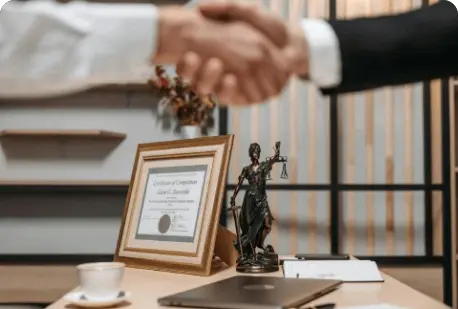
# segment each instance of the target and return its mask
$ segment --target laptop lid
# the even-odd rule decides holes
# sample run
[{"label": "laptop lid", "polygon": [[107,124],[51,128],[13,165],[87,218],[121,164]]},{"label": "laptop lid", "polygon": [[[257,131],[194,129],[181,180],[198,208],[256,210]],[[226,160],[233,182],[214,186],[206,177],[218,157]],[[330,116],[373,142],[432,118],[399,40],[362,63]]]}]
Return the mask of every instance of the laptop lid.
[{"label": "laptop lid", "polygon": [[236,276],[219,281],[186,291],[168,296],[158,299],[159,304],[165,306],[205,308],[248,309],[260,309],[289,308],[299,306],[315,299],[333,290],[343,283],[339,280],[311,279],[303,279],[272,277],[250,276]]}]

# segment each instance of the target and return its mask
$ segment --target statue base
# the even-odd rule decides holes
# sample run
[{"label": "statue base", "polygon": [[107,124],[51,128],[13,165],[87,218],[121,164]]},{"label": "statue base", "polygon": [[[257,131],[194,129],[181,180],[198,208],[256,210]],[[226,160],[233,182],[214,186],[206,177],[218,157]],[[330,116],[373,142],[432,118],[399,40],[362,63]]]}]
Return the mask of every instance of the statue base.
[{"label": "statue base", "polygon": [[258,253],[256,258],[242,258],[240,257],[236,267],[236,272],[247,273],[266,273],[275,272],[279,270],[278,254],[274,253]]}]

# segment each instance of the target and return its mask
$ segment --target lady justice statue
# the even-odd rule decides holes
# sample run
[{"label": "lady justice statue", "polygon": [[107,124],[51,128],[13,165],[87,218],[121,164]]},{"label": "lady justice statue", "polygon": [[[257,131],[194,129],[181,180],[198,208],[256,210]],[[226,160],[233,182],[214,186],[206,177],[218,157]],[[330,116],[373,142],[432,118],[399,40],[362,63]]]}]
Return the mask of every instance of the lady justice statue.
[{"label": "lady justice statue", "polygon": [[[251,164],[243,168],[238,180],[238,184],[230,201],[231,210],[234,216],[237,239],[233,244],[240,255],[237,262],[237,271],[248,273],[273,272],[278,270],[278,256],[271,245],[266,245],[265,240],[271,230],[272,222],[274,220],[269,207],[266,190],[266,182],[272,178],[270,176],[273,165],[278,162],[283,162],[283,167],[281,178],[288,179],[286,168],[287,157],[280,157],[280,142],[276,142],[274,149],[274,155],[261,162],[259,160],[261,152],[260,144],[252,143],[249,147],[248,153],[251,160]],[[245,193],[242,206],[235,206],[235,200],[240,189],[245,179],[248,179],[248,188]]]}]

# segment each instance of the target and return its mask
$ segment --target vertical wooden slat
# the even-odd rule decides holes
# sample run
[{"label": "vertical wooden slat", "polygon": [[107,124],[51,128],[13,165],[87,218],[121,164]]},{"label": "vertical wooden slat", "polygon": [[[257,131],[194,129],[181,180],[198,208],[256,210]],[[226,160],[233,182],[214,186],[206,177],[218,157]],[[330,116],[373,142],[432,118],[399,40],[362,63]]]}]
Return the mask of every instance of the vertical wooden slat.
[{"label": "vertical wooden slat", "polygon": [[336,4],[337,14],[336,13],[337,18],[345,18],[346,14],[346,1],[344,0],[336,0]]},{"label": "vertical wooden slat", "polygon": [[[237,182],[237,178],[240,172],[241,172],[238,158],[240,150],[240,141],[239,137],[241,132],[240,131],[240,111],[238,108],[230,106],[228,112],[232,121],[232,131],[231,133],[235,135],[233,146],[231,160],[231,165],[232,175],[233,179],[228,180],[229,183],[233,183]],[[237,2],[237,0],[230,0],[233,2]],[[233,223],[231,217],[228,219]]]},{"label": "vertical wooden slat", "polygon": [[431,144],[432,166],[432,179],[433,183],[441,183],[442,179],[442,150],[441,129],[441,125],[442,121],[441,116],[441,102],[442,98],[441,93],[441,85],[440,80],[435,80],[430,82],[431,96]]},{"label": "vertical wooden slat", "polygon": [[[404,149],[405,179],[406,183],[413,183],[413,166],[412,168],[413,160],[413,127],[412,114],[413,110],[412,93],[412,86],[407,84],[404,88]],[[415,243],[414,216],[414,209],[413,205],[414,201],[414,196],[412,191],[405,192],[406,222],[406,255],[413,255]]]},{"label": "vertical wooden slat", "polygon": [[[442,99],[441,92],[441,84],[440,80],[435,80],[430,83],[431,95],[431,150],[432,172],[432,183],[442,183],[442,149],[441,126],[442,122],[441,113],[441,103]],[[442,255],[442,236],[443,238],[442,229],[442,194],[433,191],[432,200],[432,210],[433,232],[433,251],[435,255]]]},{"label": "vertical wooden slat", "polygon": [[[338,202],[340,207],[339,216],[340,216],[339,220],[342,231],[339,236],[338,241],[341,245],[343,251],[348,252],[346,245],[347,233],[345,218],[345,202],[346,198],[345,194],[341,192],[338,198]],[[328,98],[325,104],[326,126],[326,142],[326,162],[331,162],[331,131],[330,127],[331,115],[331,105],[330,98]],[[343,113],[340,95],[337,99],[338,108],[340,112],[338,118],[338,128],[339,148],[343,150],[339,153],[345,153],[345,132],[344,128],[345,124],[345,120],[342,116]],[[328,231],[328,237],[330,243],[331,241],[331,235],[330,230],[333,214],[331,210],[331,195],[329,192],[328,197],[328,203],[329,205],[327,214],[326,227]],[[336,0],[336,18],[343,18],[345,11],[345,0]],[[345,175],[345,164],[340,164],[345,161],[341,159],[344,156],[340,155],[338,166],[339,166],[338,175]],[[325,172],[327,176],[326,180],[327,184],[331,182],[331,165],[327,163],[325,165],[326,169]],[[338,178],[339,184],[346,181],[340,177]],[[327,7],[329,8],[330,4],[330,0],[327,0]],[[330,17],[328,14],[326,18]],[[329,13],[329,9],[326,11]]]},{"label": "vertical wooden slat", "polygon": [[[234,179],[230,179],[228,183],[235,183],[238,181],[238,177],[241,171],[241,168],[239,160],[239,156],[241,145],[239,137],[241,132],[240,131],[241,126],[240,125],[240,109],[235,107],[230,107],[230,112],[232,120],[232,133],[235,136],[234,141],[231,159],[232,173]],[[228,225],[231,230],[235,230],[235,223],[233,219],[232,214],[228,219]],[[228,0],[232,2],[238,2],[242,0]],[[233,192],[230,193],[233,194]],[[241,191],[239,194],[240,195]]]},{"label": "vertical wooden slat", "polygon": [[442,237],[443,239],[442,226],[442,205],[443,201],[442,196],[443,198],[442,192],[438,191],[432,192],[432,213],[433,235],[433,254],[439,256],[443,255]]},{"label": "vertical wooden slat", "polygon": [[[394,122],[393,124],[394,114],[393,90],[390,86],[383,90],[384,94],[385,114],[385,170],[385,181],[388,185],[394,183]],[[385,220],[386,232],[386,251],[387,255],[393,255],[395,250],[395,229],[394,192],[390,190],[386,192],[386,216]],[[389,0],[380,3],[381,10],[376,13],[389,14],[393,11],[393,0]]]},{"label": "vertical wooden slat", "polygon": [[456,145],[457,129],[456,127],[457,123],[458,111],[455,106],[457,97],[456,92],[457,87],[453,77],[452,82],[449,82],[450,110],[450,150],[451,170],[448,176],[452,178],[450,183],[451,187],[450,193],[451,193],[451,232],[451,238],[452,268],[451,266],[452,274],[452,288],[454,289],[452,297],[452,308],[458,308],[458,293],[457,289],[458,281],[457,262],[458,264],[457,239],[457,235],[458,231],[457,224],[456,197],[457,199],[456,180],[457,175],[456,171]]},{"label": "vertical wooden slat", "polygon": [[[260,108],[259,104],[253,104],[250,111],[251,113],[250,117],[251,129],[251,142],[258,142],[259,144],[260,134]],[[256,4],[260,7],[262,7],[262,0],[256,0]]]},{"label": "vertical wooden slat", "polygon": [[[325,173],[327,176],[327,181],[325,182],[330,182],[330,172],[331,166],[326,162],[330,162],[331,157],[330,146],[331,148],[330,138],[331,134],[330,125],[330,110],[331,106],[329,97],[326,97],[322,102],[322,104],[325,104],[324,110],[325,118],[325,122],[326,132],[325,137],[327,142],[325,150],[326,154]],[[324,0],[324,5],[318,17],[326,19],[329,19],[330,5],[330,0]],[[327,208],[326,224],[327,238],[330,244],[331,241],[330,228],[332,212],[330,207]],[[342,118],[338,117],[338,128],[342,128]],[[340,201],[339,204],[342,209],[342,194],[338,197]],[[343,216],[341,210],[339,216],[339,221],[342,222]],[[338,134],[340,139],[343,135],[340,129]],[[339,238],[339,242],[342,243],[343,232]],[[339,3],[344,1],[337,1],[337,7]],[[330,194],[328,195],[329,199],[330,204]],[[323,205],[318,206],[323,208]],[[318,193],[314,192],[314,194],[320,194]]]},{"label": "vertical wooden slat", "polygon": [[[346,169],[346,177],[345,182],[350,183],[355,183],[356,167],[355,139],[356,127],[356,119],[355,115],[356,111],[355,106],[355,94],[349,94],[341,97],[346,113],[346,144],[345,146],[347,162],[345,163]],[[355,193],[351,191],[345,192],[346,200],[345,206],[346,210],[346,222],[345,226],[346,244],[346,251],[349,253],[355,253],[356,241],[355,225],[356,211],[356,204]],[[359,0],[347,0],[342,7],[342,18],[351,18],[363,15],[364,3]]]},{"label": "vertical wooden slat", "polygon": [[[412,114],[413,110],[412,85],[405,86],[404,93],[404,142],[405,148],[404,157],[405,165],[404,170],[405,178],[408,183],[413,183],[413,125]],[[373,92],[366,92],[365,99],[365,133],[366,183],[374,183],[374,137]],[[394,183],[394,163],[393,100],[392,88],[385,89],[386,114],[387,126],[385,133],[385,158],[386,166],[385,175],[387,183]],[[393,4],[389,1],[347,0],[345,17],[352,17],[384,14],[394,12]],[[354,142],[355,122],[352,118],[355,112],[351,97],[346,95],[347,124],[346,149],[347,160],[346,165],[346,182],[354,182],[355,166]],[[375,246],[375,214],[373,192],[366,192],[366,226],[367,254],[374,254]],[[407,254],[413,254],[414,250],[414,197],[412,192],[406,192],[405,197],[405,204],[407,217],[406,228],[406,248]],[[387,211],[386,220],[387,248],[388,254],[393,254],[395,237],[394,230],[394,193],[388,190],[386,200]],[[352,250],[354,245],[354,221],[350,220],[355,216],[353,206],[354,202],[354,193],[347,191],[346,196],[347,219],[346,230],[347,249]],[[408,11],[412,8],[411,0],[396,1],[396,12]]]},{"label": "vertical wooden slat", "polygon": [[[404,181],[407,183],[413,183],[413,170],[412,166],[413,160],[413,131],[412,133],[413,126],[412,115],[413,111],[412,92],[412,85],[406,85],[401,87],[403,95],[403,115],[404,119],[403,126],[404,140],[403,138],[404,152],[403,168],[404,176]],[[406,214],[406,218],[405,223],[406,227],[405,231],[406,239],[405,246],[407,255],[413,254],[415,245],[414,241],[415,237],[414,222],[414,209],[413,205],[414,201],[414,197],[413,192],[404,192],[404,204],[398,207],[404,207]],[[392,13],[397,14],[410,10],[412,6],[411,0],[398,0],[393,2]],[[387,234],[389,231],[389,226],[387,226]]]},{"label": "vertical wooden slat", "polygon": [[[289,121],[290,145],[289,154],[292,159],[289,163],[291,172],[289,174],[289,181],[294,184],[298,182],[298,171],[297,160],[298,146],[297,148],[298,140],[297,128],[298,118],[298,81],[296,78],[292,78],[290,82],[289,92],[290,94],[290,103],[289,110],[290,114]],[[290,205],[291,209],[290,216],[290,253],[294,254],[298,252],[298,195],[297,191],[292,191],[290,197]],[[302,12],[301,7],[301,0],[290,0],[288,16],[289,23],[297,23],[300,17],[298,13]]]},{"label": "vertical wooden slat", "polygon": [[[386,183],[390,184],[394,183],[394,125],[393,121],[394,117],[394,105],[393,89],[389,87],[384,90],[385,96],[385,120],[386,124],[385,135],[385,175]],[[395,225],[394,196],[394,191],[386,191],[386,249],[387,255],[393,255],[395,251]],[[384,9],[385,12],[389,14],[393,12],[393,1],[397,0],[389,0],[384,2],[388,5]]]},{"label": "vertical wooden slat", "polygon": [[[239,168],[239,162],[238,157],[240,146],[240,139],[238,138],[240,133],[240,111],[238,108],[230,106],[228,112],[230,115],[229,119],[231,119],[231,126],[229,126],[233,129],[228,132],[234,134],[235,138],[234,139],[234,143],[232,147],[232,153],[230,165],[231,173],[233,178],[228,180],[229,183],[233,183],[237,182],[238,175],[241,171]],[[227,226],[231,231],[235,231],[235,223],[231,214],[227,220]],[[227,192],[228,196],[232,196],[233,192]],[[232,2],[237,2],[237,0],[228,0]]]},{"label": "vertical wooden slat", "polygon": [[[374,95],[372,91],[366,93],[365,112],[366,110],[365,121],[366,121],[365,126],[366,133],[365,137],[366,147],[366,165],[365,167],[366,171],[366,183],[373,183],[374,175],[374,124],[373,113]],[[373,192],[366,192],[366,203],[367,245],[367,255],[374,255],[375,249],[375,231],[374,216],[375,218],[373,202],[374,204]]]},{"label": "vertical wooden slat", "polygon": [[[374,119],[373,115],[374,111],[374,95],[373,91],[368,91],[365,96],[365,113],[366,111],[365,120],[366,133],[365,137],[366,147],[366,179],[367,183],[373,183],[374,179]],[[374,203],[373,192],[366,192],[366,211],[367,233],[367,254],[374,255],[375,251],[375,231],[374,216],[375,218],[374,209]],[[371,5],[372,3],[369,1],[366,8],[366,15],[368,16],[372,15],[373,9]]]},{"label": "vertical wooden slat", "polygon": [[[404,138],[403,142],[404,146],[404,174],[405,182],[411,184],[413,181],[413,126],[413,122],[412,118],[413,110],[412,85],[403,85],[404,101]],[[415,243],[414,216],[414,197],[413,192],[405,192],[406,225],[406,255],[413,255]],[[410,10],[412,6],[411,0],[402,0],[400,3],[400,11],[403,12]]]},{"label": "vertical wooden slat", "polygon": [[[307,103],[308,105],[308,145],[307,150],[309,154],[308,159],[307,166],[308,180],[313,183],[316,181],[316,162],[315,147],[316,143],[315,138],[316,133],[315,131],[316,127],[315,118],[315,114],[316,94],[309,90]],[[308,208],[308,226],[309,248],[310,252],[316,252],[317,246],[316,242],[317,220],[316,192],[310,191],[308,194],[308,198],[307,202]]]},{"label": "vertical wooden slat", "polygon": [[233,183],[237,181],[237,178],[240,172],[241,172],[238,160],[238,156],[240,147],[240,139],[238,138],[240,133],[240,120],[239,109],[231,107],[229,111],[230,115],[231,115],[232,125],[232,131],[231,133],[235,136],[232,153],[235,154],[231,156],[231,160],[232,176],[235,179],[231,179],[230,178],[229,183]]},{"label": "vertical wooden slat", "polygon": [[[307,121],[308,131],[307,142],[308,160],[307,165],[308,181],[313,183],[316,178],[316,146],[315,148],[316,141],[315,137],[316,133],[316,107],[317,93],[309,86],[307,100],[307,111],[308,117]],[[308,247],[310,252],[316,252],[317,248],[316,239],[316,227],[317,217],[316,192],[309,192],[308,195],[307,205],[308,213],[308,229],[307,227],[308,235]],[[308,0],[307,5],[308,17],[314,18],[319,14],[318,3],[316,0]]]},{"label": "vertical wooden slat", "polygon": [[[324,0],[322,1],[317,1],[317,5],[318,4],[320,4],[320,6],[317,6],[316,9],[311,17],[312,18],[328,18],[329,6],[329,0]],[[307,0],[310,1],[315,1],[317,0]]]},{"label": "vertical wooden slat", "polygon": [[[394,183],[394,131],[393,129],[394,125],[393,121],[394,117],[393,98],[393,93],[392,88],[387,88],[385,91],[385,108],[386,106],[385,114],[386,127],[385,134],[385,159],[386,169],[385,173],[386,183],[390,184]],[[386,245],[387,255],[393,255],[395,248],[395,230],[394,191],[387,191],[386,194]]]},{"label": "vertical wooden slat", "polygon": [[[234,154],[231,157],[232,179],[228,179],[228,183],[236,183],[238,180],[238,176],[241,171],[239,167],[238,157],[240,145],[239,132],[240,125],[239,124],[239,111],[235,108],[231,108],[230,112],[232,120],[232,131],[231,133],[235,136],[234,140],[232,153]],[[231,214],[228,218],[228,228],[233,231],[235,231],[235,223]],[[230,193],[229,198],[232,196],[233,192],[229,192]]]},{"label": "vertical wooden slat", "polygon": [[[269,111],[270,121],[269,125],[270,131],[270,144],[274,145],[277,140],[278,142],[278,120],[279,114],[278,103],[278,98],[275,98],[270,101],[269,106]],[[272,190],[268,193],[269,195],[269,204],[274,217],[278,218],[279,208],[278,201],[279,203],[278,195],[277,191]],[[278,247],[279,241],[279,229],[278,220],[274,220],[272,223],[272,229],[270,235],[271,242],[274,247]],[[279,14],[280,10],[281,10],[282,0],[271,0],[269,9],[273,12]]]}]

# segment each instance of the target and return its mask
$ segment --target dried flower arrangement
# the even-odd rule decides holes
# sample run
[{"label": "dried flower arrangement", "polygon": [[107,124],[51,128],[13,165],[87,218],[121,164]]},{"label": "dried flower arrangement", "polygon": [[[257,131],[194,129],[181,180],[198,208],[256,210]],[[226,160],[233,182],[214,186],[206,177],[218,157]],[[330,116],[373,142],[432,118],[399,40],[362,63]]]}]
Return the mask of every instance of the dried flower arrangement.
[{"label": "dried flower arrangement", "polygon": [[213,127],[214,124],[213,111],[217,105],[211,96],[201,98],[192,89],[189,84],[186,83],[178,76],[171,78],[166,74],[166,71],[163,66],[159,65],[155,67],[155,77],[148,82],[154,87],[159,90],[162,97],[159,103],[163,110],[176,118],[180,126],[200,126],[204,131],[209,128]]}]

